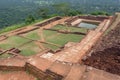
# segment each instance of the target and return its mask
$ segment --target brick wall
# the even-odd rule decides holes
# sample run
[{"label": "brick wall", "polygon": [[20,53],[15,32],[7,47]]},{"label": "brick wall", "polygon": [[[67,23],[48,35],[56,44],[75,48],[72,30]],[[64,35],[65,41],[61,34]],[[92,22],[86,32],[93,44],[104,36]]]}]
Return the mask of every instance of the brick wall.
[{"label": "brick wall", "polygon": [[36,67],[28,63],[26,63],[26,67],[25,67],[28,72],[33,75],[42,80],[61,80],[61,78],[56,74],[48,72],[50,71],[44,72],[42,71]]},{"label": "brick wall", "polygon": [[25,71],[25,67],[13,66],[0,66],[0,70],[3,71]]}]

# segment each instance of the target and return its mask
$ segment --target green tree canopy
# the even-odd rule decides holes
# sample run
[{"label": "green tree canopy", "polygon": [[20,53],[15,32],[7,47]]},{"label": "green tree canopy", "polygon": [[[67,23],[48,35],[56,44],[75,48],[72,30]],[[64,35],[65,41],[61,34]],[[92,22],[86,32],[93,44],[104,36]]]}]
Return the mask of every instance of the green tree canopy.
[{"label": "green tree canopy", "polygon": [[56,12],[56,13],[61,14],[64,16],[67,16],[68,12],[70,9],[70,5],[67,3],[57,3],[59,4],[54,4],[53,6]]},{"label": "green tree canopy", "polygon": [[31,15],[30,15],[25,19],[25,23],[28,24],[29,24],[35,21],[35,18]]},{"label": "green tree canopy", "polygon": [[104,15],[109,16],[110,14],[104,11],[94,11],[96,12],[92,12],[91,15]]},{"label": "green tree canopy", "polygon": [[38,15],[42,18],[48,18],[49,16],[48,17],[49,13],[49,9],[45,8],[40,8],[38,11]]},{"label": "green tree canopy", "polygon": [[67,14],[69,16],[74,16],[82,14],[83,13],[78,10],[70,9]]}]

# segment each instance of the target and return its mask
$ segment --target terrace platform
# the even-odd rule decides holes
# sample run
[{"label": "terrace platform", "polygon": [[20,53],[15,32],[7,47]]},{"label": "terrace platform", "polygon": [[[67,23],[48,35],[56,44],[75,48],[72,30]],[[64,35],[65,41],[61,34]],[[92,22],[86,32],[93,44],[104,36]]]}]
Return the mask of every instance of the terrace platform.
[{"label": "terrace platform", "polygon": [[[120,76],[106,72],[102,70],[99,70],[89,66],[83,65],[81,62],[82,59],[86,57],[86,56],[96,43],[103,35],[109,27],[112,22],[113,17],[105,17],[87,16],[77,16],[73,17],[67,17],[63,18],[59,17],[52,18],[42,22],[43,23],[38,23],[34,25],[12,31],[6,34],[7,37],[15,36],[20,37],[15,40],[21,39],[21,38],[25,40],[23,41],[18,44],[17,43],[17,48],[23,49],[27,47],[27,50],[31,51],[32,50],[36,52],[38,54],[29,53],[34,55],[22,57],[17,56],[13,57],[0,59],[0,70],[21,71],[28,71],[31,75],[29,76],[25,77],[25,80],[34,80],[38,78],[42,80],[120,80]],[[76,27],[81,21],[96,22],[100,24],[94,29],[83,29]],[[67,31],[67,32],[71,31],[72,32],[78,32],[79,29],[81,33],[85,32],[84,36],[83,34],[73,34],[63,33]],[[5,75],[0,74],[0,79],[6,80]],[[51,44],[55,47],[48,45],[47,46],[50,49],[46,49],[46,45],[46,44]],[[20,80],[20,76],[13,77],[16,79]],[[56,30],[56,33],[55,31],[51,33],[50,30]],[[23,75],[29,74],[23,72]],[[69,27],[65,27],[66,23]],[[79,39],[77,38],[81,39],[79,41],[74,39]],[[56,50],[55,51],[51,49],[51,47]],[[65,42],[60,39],[65,39]],[[21,75],[22,72],[21,72],[17,74]],[[13,40],[10,39],[11,44]],[[13,78],[8,77],[9,79],[13,79]],[[30,36],[34,34],[36,36]],[[72,38],[68,37],[72,35]],[[3,36],[2,40],[4,44]],[[20,43],[25,43],[20,45],[19,46]],[[39,48],[41,48],[41,51],[39,51]],[[62,44],[60,43],[58,42],[62,42]],[[35,77],[31,76],[32,75],[35,75],[33,76]],[[13,74],[12,71],[11,74]],[[27,44],[29,43],[30,45]],[[45,46],[45,50],[44,49]]]}]

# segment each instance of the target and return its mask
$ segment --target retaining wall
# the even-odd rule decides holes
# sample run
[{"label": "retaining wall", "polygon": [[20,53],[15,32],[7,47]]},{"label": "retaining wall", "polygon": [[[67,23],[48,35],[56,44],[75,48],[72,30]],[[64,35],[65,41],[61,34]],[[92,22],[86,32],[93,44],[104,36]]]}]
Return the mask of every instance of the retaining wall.
[{"label": "retaining wall", "polygon": [[105,19],[109,19],[109,17],[105,16],[93,16],[89,15],[91,16],[76,16],[69,19],[65,21],[67,24],[67,25],[71,25],[70,24],[78,19],[87,19],[92,20],[103,21]]},{"label": "retaining wall", "polygon": [[63,78],[61,76],[54,73],[48,71],[46,72],[41,71],[41,70],[34,66],[29,63],[28,64],[27,62],[25,67],[28,72],[33,75],[42,80],[61,80]]},{"label": "retaining wall", "polygon": [[25,71],[25,67],[13,66],[8,66],[0,65],[0,70],[3,71]]},{"label": "retaining wall", "polygon": [[108,16],[78,16],[79,18],[84,19],[88,19],[93,20],[102,21],[106,19],[110,19],[109,18]]},{"label": "retaining wall", "polygon": [[48,19],[48,20],[34,26],[39,26],[39,27],[47,25],[55,21],[62,19],[62,18],[57,16],[57,17],[52,18]]}]

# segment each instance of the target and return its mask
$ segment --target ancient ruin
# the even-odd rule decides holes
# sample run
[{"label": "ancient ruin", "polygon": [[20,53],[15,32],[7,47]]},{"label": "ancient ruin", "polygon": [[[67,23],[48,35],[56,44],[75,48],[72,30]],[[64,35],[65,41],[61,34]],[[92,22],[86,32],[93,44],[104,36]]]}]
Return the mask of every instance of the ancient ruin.
[{"label": "ancient ruin", "polygon": [[115,15],[111,16],[94,16],[88,15],[84,16],[64,17],[54,17],[46,20],[42,22],[36,23],[36,24],[20,28],[0,35],[0,80],[54,80],[120,80],[120,13],[116,13]]}]

